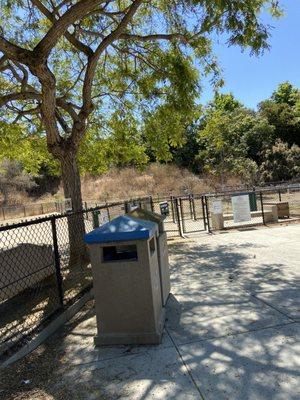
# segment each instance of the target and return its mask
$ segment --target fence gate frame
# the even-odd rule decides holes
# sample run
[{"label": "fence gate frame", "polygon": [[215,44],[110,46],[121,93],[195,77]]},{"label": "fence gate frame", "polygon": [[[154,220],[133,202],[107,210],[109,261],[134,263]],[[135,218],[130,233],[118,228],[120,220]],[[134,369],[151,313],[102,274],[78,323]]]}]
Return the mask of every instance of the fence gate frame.
[{"label": "fence gate frame", "polygon": [[[194,234],[200,232],[206,232],[211,233],[210,224],[208,216],[208,203],[205,195],[196,195],[190,194],[187,196],[180,196],[176,197],[172,196],[170,197],[170,201],[174,208],[173,221],[177,222],[179,235],[182,237],[185,237],[185,235]],[[193,223],[194,226],[189,230],[188,226],[189,221]],[[195,203],[195,201],[199,201],[199,208]],[[199,212],[203,214],[200,217]]]}]

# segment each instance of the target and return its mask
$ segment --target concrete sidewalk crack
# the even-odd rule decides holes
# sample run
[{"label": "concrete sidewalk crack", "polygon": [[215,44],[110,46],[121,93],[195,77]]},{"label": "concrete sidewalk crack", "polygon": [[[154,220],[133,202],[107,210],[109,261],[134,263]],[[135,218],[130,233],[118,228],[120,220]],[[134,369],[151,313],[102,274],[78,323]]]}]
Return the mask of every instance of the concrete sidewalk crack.
[{"label": "concrete sidewalk crack", "polygon": [[266,301],[258,297],[255,294],[251,293],[251,296],[257,300],[258,300],[267,306],[268,306],[278,312],[283,315],[289,319],[294,322],[297,322],[297,320],[291,317],[287,314],[282,311],[269,303]]},{"label": "concrete sidewalk crack", "polygon": [[205,398],[199,387],[196,382],[192,374],[192,372],[184,360],[182,356],[178,347],[172,337],[167,328],[165,328],[168,335],[171,341],[179,356],[181,361],[187,372],[190,378],[193,383],[195,388],[199,394],[199,399],[201,400],[205,400]]},{"label": "concrete sidewalk crack", "polygon": [[[231,337],[250,333],[257,332],[269,329],[277,328],[281,328],[287,326],[295,324],[300,324],[300,321],[292,321],[284,323],[280,324],[270,325],[264,327],[252,329],[253,330],[248,330],[237,332],[231,333],[224,335],[195,340],[184,342],[179,344],[179,346],[183,346],[191,344],[199,343],[209,341]],[[170,333],[168,332],[168,333],[170,337]]]}]

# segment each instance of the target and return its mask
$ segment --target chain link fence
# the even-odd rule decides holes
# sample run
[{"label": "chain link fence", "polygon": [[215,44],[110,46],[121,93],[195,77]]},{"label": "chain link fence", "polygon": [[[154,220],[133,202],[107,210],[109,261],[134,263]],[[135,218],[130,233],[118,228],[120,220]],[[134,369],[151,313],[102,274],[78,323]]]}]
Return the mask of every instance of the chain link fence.
[{"label": "chain link fence", "polygon": [[64,199],[53,202],[33,203],[29,204],[0,207],[0,223],[12,223],[12,220],[22,219],[32,217],[42,216],[46,214],[63,213],[67,211],[71,206],[71,199]]},{"label": "chain link fence", "polygon": [[[276,189],[269,189],[260,191],[238,192],[210,195],[191,195],[179,197],[170,196],[162,198],[154,198],[150,197],[103,205],[78,212],[59,214],[0,227],[0,355],[4,356],[10,354],[32,337],[38,329],[71,304],[92,287],[91,267],[83,238],[85,233],[135,208],[144,208],[166,216],[164,223],[168,238],[183,237],[200,232],[210,232],[224,229],[241,228],[262,224],[267,224],[285,221],[300,221],[300,187],[286,188],[281,187]],[[238,196],[249,196],[250,213],[248,221],[235,221],[234,198]]]},{"label": "chain link fence", "polygon": [[78,212],[70,212],[21,222],[0,227],[0,358],[7,357],[32,338],[39,328],[45,325],[52,318],[70,305],[83,294],[92,287],[92,278],[91,267],[84,240],[84,234],[124,213],[129,206],[151,209],[150,197],[127,202],[108,204]]},{"label": "chain link fence", "polygon": [[[266,189],[258,191],[238,192],[205,196],[207,203],[207,222],[210,231],[215,231],[224,229],[239,228],[245,228],[262,224],[266,225],[288,221],[291,222],[300,220],[300,186],[292,188],[284,188]],[[247,198],[249,206],[249,215],[244,219],[238,217],[238,206],[234,200],[242,196]]]},{"label": "chain link fence", "polygon": [[8,354],[15,350],[15,345],[32,333],[41,323],[45,322],[55,314],[69,305],[81,294],[90,287],[92,282],[90,266],[80,230],[87,232],[93,229],[93,224],[87,221],[82,222],[82,214],[53,216],[33,221],[24,222],[0,228],[0,354]]}]

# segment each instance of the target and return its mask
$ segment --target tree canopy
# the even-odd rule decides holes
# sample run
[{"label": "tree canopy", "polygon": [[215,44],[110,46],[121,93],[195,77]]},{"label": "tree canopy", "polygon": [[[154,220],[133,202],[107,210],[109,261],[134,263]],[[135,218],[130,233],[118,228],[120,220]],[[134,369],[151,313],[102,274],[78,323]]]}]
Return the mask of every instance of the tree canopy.
[{"label": "tree canopy", "polygon": [[300,145],[300,94],[299,89],[292,86],[288,81],[279,85],[277,89],[273,93],[270,99],[267,100],[260,103],[259,107],[260,113],[268,119],[269,123],[274,126],[276,131],[275,136],[284,142],[288,143],[290,146],[294,144]]},{"label": "tree canopy", "polygon": [[237,174],[245,180],[254,182],[258,180],[265,181],[273,181],[285,179],[299,178],[300,161],[299,156],[300,131],[299,118],[299,90],[287,82],[279,85],[270,98],[260,103],[258,111],[246,109],[232,94],[218,94],[208,106],[200,124],[194,133],[198,140],[199,145],[198,154],[193,155],[198,162],[198,172],[208,172],[220,177],[226,174]]},{"label": "tree canopy", "polygon": [[[217,34],[226,34],[229,45],[239,45],[257,54],[268,47],[269,28],[260,21],[260,13],[267,8],[275,16],[281,14],[277,0],[194,0],[190,1],[162,0],[151,1],[141,0],[61,0],[48,2],[44,0],[1,0],[0,33],[0,68],[1,76],[0,105],[5,108],[2,116],[6,122],[26,121],[29,125],[41,125],[46,136],[48,150],[60,163],[66,197],[72,197],[74,209],[81,208],[80,183],[77,159],[79,148],[87,131],[91,136],[90,124],[95,120],[101,127],[102,134],[115,135],[115,112],[132,113],[140,124],[142,114],[146,123],[142,130],[143,139],[147,139],[147,146],[161,158],[166,159],[170,147],[183,144],[182,136],[195,111],[195,103],[199,88],[199,73],[211,74],[216,86],[218,82],[218,66],[212,51],[211,40]],[[116,152],[116,157],[124,156],[122,152]],[[118,142],[120,137],[119,132],[115,137]]]}]

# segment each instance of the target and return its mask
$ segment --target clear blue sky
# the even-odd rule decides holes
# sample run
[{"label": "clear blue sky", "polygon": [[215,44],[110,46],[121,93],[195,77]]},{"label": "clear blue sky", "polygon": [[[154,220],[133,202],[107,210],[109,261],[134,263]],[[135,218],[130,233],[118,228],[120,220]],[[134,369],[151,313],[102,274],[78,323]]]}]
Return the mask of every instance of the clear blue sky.
[{"label": "clear blue sky", "polygon": [[[218,44],[215,47],[215,52],[219,59],[225,81],[225,86],[221,92],[231,92],[248,107],[255,108],[258,103],[270,96],[278,84],[284,81],[289,81],[296,86],[300,88],[300,0],[280,0],[285,10],[285,15],[278,20],[271,19],[269,16],[263,19],[273,27],[270,41],[271,49],[260,57],[250,56],[248,51],[243,52],[237,47],[226,47],[225,40],[220,39]],[[207,81],[203,88],[203,92],[200,101],[203,104],[212,98],[212,89]]]}]

